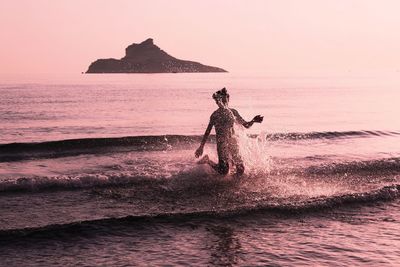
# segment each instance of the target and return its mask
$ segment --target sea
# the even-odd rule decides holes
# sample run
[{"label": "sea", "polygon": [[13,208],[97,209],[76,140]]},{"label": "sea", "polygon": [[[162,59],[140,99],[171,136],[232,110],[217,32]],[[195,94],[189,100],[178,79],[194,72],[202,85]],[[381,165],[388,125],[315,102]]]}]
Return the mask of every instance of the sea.
[{"label": "sea", "polygon": [[[80,74],[8,78],[0,80],[0,266],[339,266],[400,266],[400,79],[398,74],[365,75],[349,73],[338,75],[270,75],[266,73]],[[208,166],[198,164],[194,154],[200,143],[212,112],[218,108],[211,95],[225,86],[230,94],[230,107],[235,108],[248,122],[256,115],[264,115],[264,121],[246,130],[237,125],[236,133],[246,170],[243,176],[237,177],[233,171],[224,177],[216,173]],[[217,159],[214,129],[203,152],[213,160]]]}]

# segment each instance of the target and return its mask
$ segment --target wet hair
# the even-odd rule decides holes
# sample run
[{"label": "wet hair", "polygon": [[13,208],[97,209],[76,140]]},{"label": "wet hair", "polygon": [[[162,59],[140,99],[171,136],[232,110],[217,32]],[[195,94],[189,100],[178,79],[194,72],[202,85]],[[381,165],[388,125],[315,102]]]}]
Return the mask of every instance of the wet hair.
[{"label": "wet hair", "polygon": [[229,95],[225,87],[220,90],[216,92],[212,95],[213,99],[217,101],[217,100],[221,100],[225,97],[229,98]]}]

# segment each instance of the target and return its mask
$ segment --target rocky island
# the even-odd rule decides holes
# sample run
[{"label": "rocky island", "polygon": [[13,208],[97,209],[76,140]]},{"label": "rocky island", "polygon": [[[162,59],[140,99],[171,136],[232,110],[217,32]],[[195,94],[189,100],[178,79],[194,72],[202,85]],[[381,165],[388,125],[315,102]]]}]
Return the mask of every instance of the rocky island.
[{"label": "rocky island", "polygon": [[168,54],[153,43],[153,39],[150,38],[139,44],[132,44],[125,49],[126,53],[125,57],[118,59],[111,58],[107,59],[99,59],[91,63],[86,73],[163,73],[196,72],[228,72],[221,68],[206,65],[196,62],[178,59]]}]

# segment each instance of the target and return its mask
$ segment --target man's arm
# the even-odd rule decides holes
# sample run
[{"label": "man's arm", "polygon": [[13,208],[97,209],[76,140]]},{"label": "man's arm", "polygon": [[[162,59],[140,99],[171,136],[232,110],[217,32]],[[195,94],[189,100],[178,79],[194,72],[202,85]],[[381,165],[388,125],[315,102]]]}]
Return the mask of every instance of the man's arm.
[{"label": "man's arm", "polygon": [[204,134],[203,138],[199,147],[196,151],[195,154],[196,157],[200,157],[203,153],[204,146],[212,129],[213,125],[212,119],[210,119],[210,121],[206,130]]},{"label": "man's arm", "polygon": [[255,116],[252,120],[248,122],[243,119],[240,115],[237,110],[233,109],[232,110],[232,111],[235,117],[237,122],[242,125],[246,128],[250,128],[255,122],[260,123],[263,121],[263,117],[259,115]]}]

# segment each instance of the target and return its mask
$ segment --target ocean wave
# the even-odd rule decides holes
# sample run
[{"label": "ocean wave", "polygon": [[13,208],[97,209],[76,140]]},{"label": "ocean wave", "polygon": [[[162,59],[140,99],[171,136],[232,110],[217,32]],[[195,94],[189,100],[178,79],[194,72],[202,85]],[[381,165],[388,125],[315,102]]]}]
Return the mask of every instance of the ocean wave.
[{"label": "ocean wave", "polygon": [[23,177],[13,180],[8,180],[0,182],[0,193],[23,192],[36,192],[50,190],[72,190],[85,189],[98,188],[112,186],[126,186],[145,183],[151,183],[153,184],[162,182],[164,179],[157,179],[144,176],[134,176],[124,173],[111,175],[101,174],[86,174],[71,176],[64,175],[52,177]]},{"label": "ocean wave", "polygon": [[143,222],[147,224],[152,221],[160,221],[177,222],[195,220],[203,218],[219,218],[241,216],[270,212],[296,215],[300,213],[311,212],[317,212],[347,205],[368,203],[369,204],[395,200],[400,197],[400,184],[394,184],[389,186],[384,186],[375,190],[357,193],[351,193],[326,197],[316,197],[305,200],[285,203],[265,202],[262,201],[256,204],[236,206],[228,209],[207,209],[199,211],[171,212],[163,212],[132,215],[116,218],[106,218],[75,222],[70,223],[49,225],[41,227],[29,228],[0,230],[0,245],[6,245],[17,238],[56,238],[79,234],[83,234],[87,235],[90,231],[105,227],[109,228],[115,225],[138,223]]},{"label": "ocean wave", "polygon": [[[158,136],[134,136],[110,138],[94,138],[72,139],[55,141],[26,143],[16,143],[0,144],[0,162],[7,162],[31,159],[44,158],[51,158],[80,155],[81,154],[93,154],[124,151],[160,151],[191,147],[200,142],[203,136],[199,135],[160,135]],[[356,138],[362,138],[374,136],[389,136],[400,135],[400,132],[378,131],[345,131],[339,132],[334,131],[330,132],[289,133],[275,133],[260,135],[249,135],[249,137],[256,138],[262,137],[269,141],[294,140],[323,139]],[[215,143],[215,136],[213,134],[209,138],[209,143]]]},{"label": "ocean wave", "polygon": [[[171,149],[172,146],[177,147],[200,142],[201,136],[166,135],[165,135],[159,136],[139,136],[108,138],[95,138],[73,139],[33,143],[12,143],[0,145],[0,162],[15,161],[38,158],[51,158],[69,156],[73,156],[81,154],[91,154],[104,153],[118,151],[161,151]],[[210,137],[212,142],[215,137]]]},{"label": "ocean wave", "polygon": [[331,174],[357,174],[366,173],[370,175],[393,173],[400,173],[400,158],[388,158],[386,159],[373,160],[365,161],[357,161],[336,163],[324,164],[317,166],[312,166],[305,169],[304,172],[307,174],[328,175]]},{"label": "ocean wave", "polygon": [[277,133],[271,134],[266,136],[267,140],[295,140],[316,139],[327,139],[350,138],[355,138],[377,136],[393,136],[400,135],[400,132],[390,131],[326,131],[324,132],[317,132],[299,133],[295,132],[291,133]]},{"label": "ocean wave", "polygon": [[[216,181],[221,178],[209,168],[199,165],[193,165],[189,164],[186,166],[179,165],[179,168],[173,171],[164,169],[163,168],[143,171],[140,167],[132,170],[125,170],[119,165],[113,165],[107,166],[107,170],[98,173],[90,174],[85,173],[72,175],[22,177],[15,179],[11,179],[0,181],[0,193],[15,192],[33,192],[53,190],[75,190],[114,186],[112,187],[116,187],[138,185],[150,185],[157,186],[172,183],[180,183],[186,181],[197,181],[204,182],[203,178],[212,181]],[[313,179],[317,177],[320,180],[333,178],[337,179],[341,177],[347,180],[364,178],[365,182],[369,182],[370,177],[374,177],[379,180],[388,180],[400,176],[400,158],[388,158],[378,160],[358,161],[324,164],[300,168],[280,168],[282,166],[272,167],[266,170],[250,170],[243,179],[251,181],[276,177],[283,179],[294,175],[299,178]]]}]

